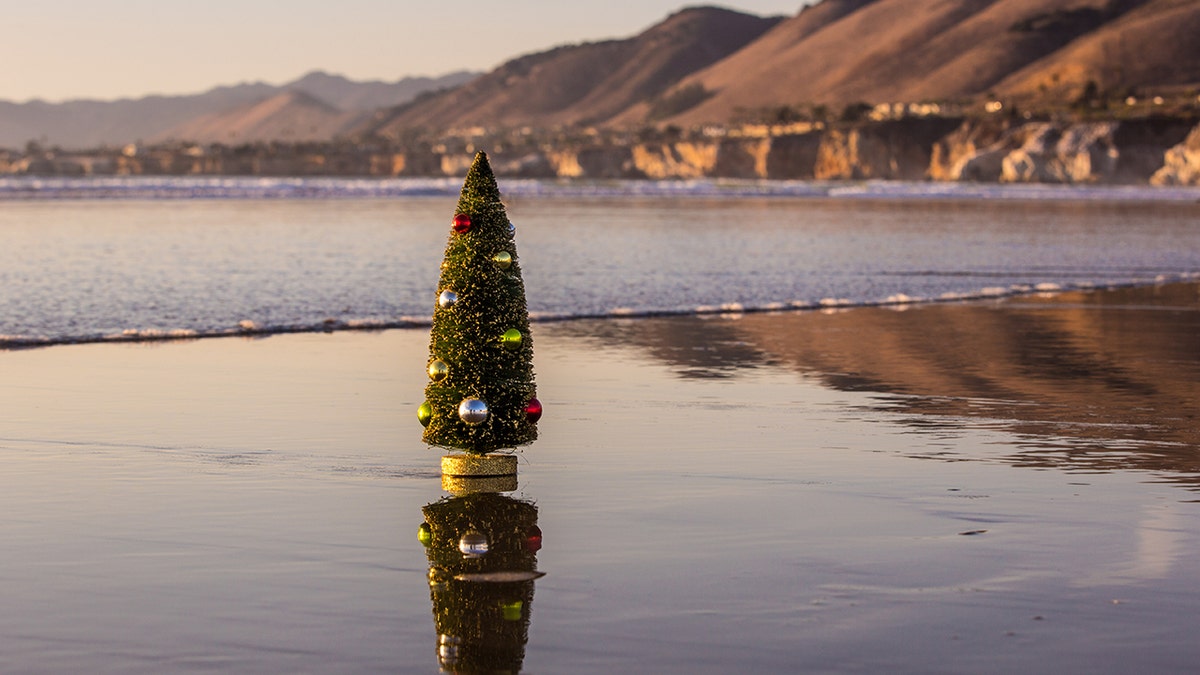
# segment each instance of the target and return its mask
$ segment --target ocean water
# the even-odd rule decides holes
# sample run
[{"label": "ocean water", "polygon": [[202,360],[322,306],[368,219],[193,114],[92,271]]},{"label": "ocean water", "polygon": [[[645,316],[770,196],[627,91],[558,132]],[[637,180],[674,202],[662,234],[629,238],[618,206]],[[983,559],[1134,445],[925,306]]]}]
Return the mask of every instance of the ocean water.
[{"label": "ocean water", "polygon": [[[902,183],[615,182],[583,184],[501,180],[509,215],[515,224],[530,310],[538,320],[912,303],[1188,279],[1200,272],[1200,189],[1015,187]],[[0,253],[0,345],[21,346],[77,342],[426,325],[433,306],[436,278],[459,185],[454,180],[117,179],[0,179],[0,227],[6,242]]]},{"label": "ocean water", "polygon": [[[453,181],[125,180],[0,182],[0,273],[6,345],[3,357],[0,495],[1,673],[413,673],[496,670],[548,673],[676,672],[1059,673],[1193,672],[1200,655],[1194,636],[1200,539],[1200,341],[1200,216],[1194,191],[975,186],[646,183],[575,185],[503,181],[532,308],[547,320],[536,327],[540,441],[521,449],[518,489],[475,499],[448,496],[439,474],[440,450],[422,445],[415,413],[427,382],[425,330],[457,188]],[[269,339],[189,340],[119,345],[142,338],[283,333]],[[471,531],[491,537],[488,555],[464,554],[462,538]],[[1003,302],[954,302],[1017,295]]]}]

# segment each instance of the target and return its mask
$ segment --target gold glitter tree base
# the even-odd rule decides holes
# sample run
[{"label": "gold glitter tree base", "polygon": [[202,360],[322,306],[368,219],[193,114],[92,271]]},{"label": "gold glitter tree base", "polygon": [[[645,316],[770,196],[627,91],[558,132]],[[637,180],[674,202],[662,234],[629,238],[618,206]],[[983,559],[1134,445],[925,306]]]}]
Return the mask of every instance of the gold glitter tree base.
[{"label": "gold glitter tree base", "polygon": [[488,493],[511,492],[516,490],[518,486],[517,476],[513,475],[507,476],[495,476],[473,477],[452,476],[443,474],[442,479],[442,486],[443,490],[455,496],[461,496],[480,493]]},{"label": "gold glitter tree base", "polygon": [[441,463],[443,476],[462,477],[495,477],[510,476],[515,477],[517,473],[517,456],[510,454],[502,454],[492,453],[484,455],[454,454],[443,456]]}]

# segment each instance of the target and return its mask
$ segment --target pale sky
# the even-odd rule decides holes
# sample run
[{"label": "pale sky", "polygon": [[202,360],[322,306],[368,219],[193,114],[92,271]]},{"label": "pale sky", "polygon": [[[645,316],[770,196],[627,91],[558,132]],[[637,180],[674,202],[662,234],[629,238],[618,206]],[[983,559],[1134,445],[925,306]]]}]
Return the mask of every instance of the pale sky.
[{"label": "pale sky", "polygon": [[200,93],[215,86],[257,81],[280,85],[317,69],[359,80],[377,79],[393,81],[408,75],[439,75],[462,69],[486,71],[516,56],[565,44],[633,36],[686,5],[713,4],[759,15],[794,15],[807,0],[729,0],[722,2],[663,0],[0,0],[4,65],[0,70],[0,100],[22,102],[36,98],[52,102],[89,98],[98,99]]}]

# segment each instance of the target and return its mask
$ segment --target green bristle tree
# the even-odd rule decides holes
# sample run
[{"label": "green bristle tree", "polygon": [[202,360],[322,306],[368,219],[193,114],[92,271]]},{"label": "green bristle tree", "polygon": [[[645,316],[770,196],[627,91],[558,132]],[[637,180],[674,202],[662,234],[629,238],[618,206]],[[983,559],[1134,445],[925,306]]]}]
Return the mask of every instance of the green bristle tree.
[{"label": "green bristle tree", "polygon": [[461,449],[475,456],[530,443],[537,438],[536,422],[541,413],[541,403],[536,399],[528,311],[512,226],[509,222],[494,175],[484,152],[478,152],[466,176],[457,205],[442,266],[431,330],[429,373],[426,398],[417,415],[425,428],[423,440],[430,445]]}]

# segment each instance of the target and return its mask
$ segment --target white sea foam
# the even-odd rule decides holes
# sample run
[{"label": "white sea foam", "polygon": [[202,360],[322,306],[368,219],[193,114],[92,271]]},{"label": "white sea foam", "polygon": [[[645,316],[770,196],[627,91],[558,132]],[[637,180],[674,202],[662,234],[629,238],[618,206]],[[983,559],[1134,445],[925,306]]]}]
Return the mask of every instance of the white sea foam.
[{"label": "white sea foam", "polygon": [[[895,293],[881,300],[854,300],[847,298],[825,298],[816,303],[800,301],[770,302],[755,306],[748,306],[738,303],[698,306],[690,310],[643,310],[627,307],[615,308],[601,314],[530,313],[532,324],[588,319],[637,319],[678,316],[713,317],[737,317],[745,314],[816,311],[834,313],[876,306],[904,309],[929,303],[977,301],[1018,294],[1054,294],[1073,289],[1086,290],[1127,286],[1142,286],[1200,279],[1200,273],[1167,274],[1103,287],[1090,284],[1053,284],[1046,282],[1008,287],[983,287],[976,291],[943,293],[934,298],[923,298]],[[311,332],[429,328],[429,318],[400,316],[393,319],[365,318],[338,320],[327,319],[312,323],[268,324],[247,320],[239,321],[235,326],[205,330],[185,328],[131,328],[110,334],[87,334],[56,336],[13,334],[0,334],[0,349],[10,349],[84,343],[188,340],[192,339]]]},{"label": "white sea foam", "polygon": [[840,307],[848,307],[854,304],[850,299],[844,298],[823,298],[818,303],[819,306],[823,308]]},{"label": "white sea foam", "polygon": [[[502,187],[506,196],[694,196],[717,197],[825,197],[837,199],[966,199],[1041,201],[1173,201],[1194,202],[1200,199],[1200,187],[1004,184],[891,181],[834,182],[809,181],[712,179],[674,180],[545,180],[504,178]],[[461,186],[459,178],[383,178],[375,179],[320,177],[180,177],[154,176],[84,177],[30,177],[12,176],[0,178],[0,199],[256,199],[267,198],[304,199],[457,195]]]}]

